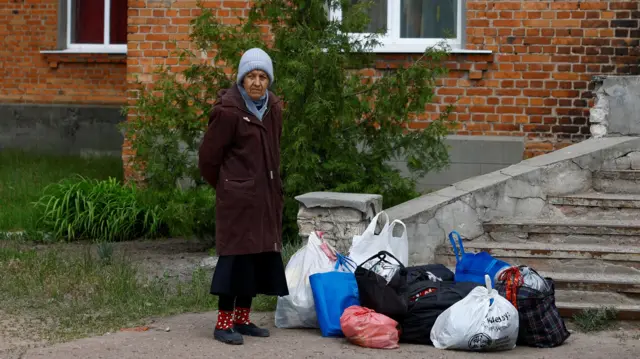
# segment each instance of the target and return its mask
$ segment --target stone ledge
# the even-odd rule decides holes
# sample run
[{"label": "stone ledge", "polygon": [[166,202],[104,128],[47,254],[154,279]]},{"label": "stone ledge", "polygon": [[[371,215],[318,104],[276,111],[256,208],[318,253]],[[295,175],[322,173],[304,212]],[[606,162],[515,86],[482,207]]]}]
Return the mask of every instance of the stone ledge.
[{"label": "stone ledge", "polygon": [[379,213],[382,209],[382,196],[374,194],[345,193],[329,192],[311,192],[295,197],[295,199],[301,203],[307,208],[321,207],[326,208],[350,208],[355,209],[363,213],[368,213],[370,209],[373,205],[374,213]]},{"label": "stone ledge", "polygon": [[50,68],[57,69],[61,63],[96,63],[117,64],[121,64],[125,65],[127,61],[127,57],[126,54],[114,53],[88,53],[66,52],[42,52],[43,56],[48,63]]},{"label": "stone ledge", "polygon": [[382,202],[382,196],[373,194],[338,193],[332,192],[312,192],[295,197],[300,203],[297,219],[300,237],[304,239],[311,233],[315,231],[320,231],[324,232],[323,238],[332,246],[342,253],[347,253],[351,245],[353,237],[362,233],[376,213],[381,212]]}]

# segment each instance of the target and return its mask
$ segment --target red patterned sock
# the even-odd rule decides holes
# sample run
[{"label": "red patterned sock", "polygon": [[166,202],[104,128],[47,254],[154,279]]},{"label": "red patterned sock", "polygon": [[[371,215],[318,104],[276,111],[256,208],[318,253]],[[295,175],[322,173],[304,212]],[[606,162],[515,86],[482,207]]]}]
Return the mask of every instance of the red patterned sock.
[{"label": "red patterned sock", "polygon": [[216,327],[216,329],[222,330],[226,330],[232,327],[233,325],[232,321],[233,319],[233,312],[231,311],[219,311]]},{"label": "red patterned sock", "polygon": [[249,308],[244,308],[236,307],[235,310],[235,318],[234,322],[235,324],[246,325],[251,323],[249,317],[251,309]]}]

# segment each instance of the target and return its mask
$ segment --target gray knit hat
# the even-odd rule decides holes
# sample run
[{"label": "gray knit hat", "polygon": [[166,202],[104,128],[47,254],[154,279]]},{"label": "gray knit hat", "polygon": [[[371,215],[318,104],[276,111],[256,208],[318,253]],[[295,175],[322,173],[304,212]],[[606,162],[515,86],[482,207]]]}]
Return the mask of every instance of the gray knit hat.
[{"label": "gray knit hat", "polygon": [[269,85],[273,84],[274,78],[272,60],[266,52],[259,48],[252,48],[244,53],[240,61],[238,69],[237,83],[241,85],[246,74],[254,70],[262,70],[269,76]]}]

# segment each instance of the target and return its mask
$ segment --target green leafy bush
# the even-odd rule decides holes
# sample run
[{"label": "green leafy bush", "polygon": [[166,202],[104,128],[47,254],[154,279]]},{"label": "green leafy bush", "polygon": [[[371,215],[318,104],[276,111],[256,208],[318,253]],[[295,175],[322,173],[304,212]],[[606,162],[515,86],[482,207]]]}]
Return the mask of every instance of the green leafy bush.
[{"label": "green leafy bush", "polygon": [[124,185],[112,178],[105,180],[94,180],[78,176],[48,186],[36,205],[41,215],[39,223],[40,228],[51,233],[55,239],[64,239],[68,241],[87,239],[98,241],[121,241],[142,238],[154,238],[162,236],[187,236],[194,235],[205,238],[213,236],[215,232],[214,221],[215,217],[213,193],[210,189],[203,188],[187,191],[176,189],[162,192],[151,189],[138,189],[134,184]]},{"label": "green leafy bush", "polygon": [[135,185],[127,187],[123,186],[113,178],[102,181],[81,177],[77,179],[67,179],[47,187],[44,194],[36,204],[42,211],[40,226],[51,231],[54,237],[69,240],[90,239],[108,241],[128,240],[140,237],[153,237],[158,235],[162,229],[161,221],[163,209],[157,205],[152,207],[143,206],[138,197],[138,191]]},{"label": "green leafy bush", "polygon": [[[414,57],[405,67],[383,70],[376,77],[358,70],[375,68],[376,56],[372,49],[379,44],[379,33],[356,39],[349,33],[362,33],[369,21],[366,9],[372,2],[353,3],[345,0],[260,0],[255,2],[243,24],[231,26],[220,23],[213,9],[202,8],[202,13],[192,21],[191,39],[194,50],[179,50],[180,65],[193,64],[178,74],[169,67],[158,67],[158,80],[152,84],[139,83],[137,101],[132,109],[138,116],[128,121],[125,126],[146,181],[154,188],[173,188],[177,180],[185,176],[192,177],[198,187],[203,184],[194,158],[213,103],[219,90],[234,84],[235,74],[227,71],[237,67],[242,51],[252,47],[268,48],[275,67],[274,91],[285,101],[282,145],[282,172],[285,195],[285,237],[295,237],[297,233],[296,217],[298,206],[294,196],[313,191],[357,192],[383,194],[386,208],[417,196],[415,180],[429,172],[443,168],[448,162],[447,148],[443,140],[448,131],[447,119],[452,107],[448,108],[424,130],[413,131],[407,126],[434,98],[437,79],[447,72],[441,61],[447,57],[446,46],[426,48],[424,54]],[[406,159],[411,176],[405,177],[389,163],[396,158]],[[329,20],[327,8],[342,6],[342,22]],[[267,24],[273,37],[268,43],[262,30]],[[210,61],[202,61],[201,54],[209,54]]]},{"label": "green leafy bush", "polygon": [[162,191],[150,187],[141,193],[141,201],[148,206],[162,206],[164,209],[162,216],[162,222],[166,226],[169,236],[194,236],[202,240],[212,241],[215,233],[215,191],[206,185],[194,188],[185,190],[175,188]]}]

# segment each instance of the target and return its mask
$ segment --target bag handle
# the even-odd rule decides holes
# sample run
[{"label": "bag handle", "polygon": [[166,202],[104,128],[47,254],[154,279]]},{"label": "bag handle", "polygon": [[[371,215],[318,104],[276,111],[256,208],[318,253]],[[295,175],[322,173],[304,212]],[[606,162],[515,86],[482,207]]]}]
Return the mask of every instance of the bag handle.
[{"label": "bag handle", "polygon": [[495,298],[500,296],[497,291],[493,289],[491,279],[489,275],[487,274],[486,273],[484,277],[485,281],[485,285],[487,289],[488,293],[489,302],[489,306],[493,305]]},{"label": "bag handle", "polygon": [[372,234],[370,235],[375,235],[375,231],[378,221],[379,217],[383,214],[384,214],[386,220],[384,225],[380,233],[385,232],[383,231],[388,230],[389,226],[389,222],[390,220],[388,215],[385,211],[381,211],[375,215],[365,230],[363,234],[363,236],[368,233]]},{"label": "bag handle", "polygon": [[492,271],[493,267],[497,264],[498,260],[492,257],[493,258],[489,264],[485,267],[485,273],[488,273]]},{"label": "bag handle", "polygon": [[[458,232],[454,230],[454,231],[450,232],[449,236],[448,236],[452,246],[456,259],[457,263],[461,261],[461,255],[462,257],[465,253],[462,238]],[[458,241],[459,249],[456,245],[454,238],[454,236],[457,237]]]},{"label": "bag handle", "polygon": [[493,288],[492,285],[490,276],[487,274],[486,273],[484,277],[485,281],[485,285],[488,291],[491,292]]},{"label": "bag handle", "polygon": [[385,251],[381,251],[376,254],[372,256],[360,264],[358,267],[361,267],[366,263],[377,258],[381,261],[385,261],[388,263],[390,262],[386,261],[386,257],[388,256],[392,258],[399,264],[401,268],[405,268],[401,261],[398,260],[394,255],[389,252]]},{"label": "bag handle", "polygon": [[339,253],[337,253],[337,259],[334,268],[337,271],[341,265],[348,270],[352,272],[354,272],[357,267],[355,262],[350,258]]},{"label": "bag handle", "polygon": [[[390,234],[390,237],[395,238],[401,238],[402,236],[402,235],[406,234],[407,230],[406,225],[401,221],[397,219],[396,218],[390,225],[388,230]],[[393,237],[393,229],[394,229],[396,224],[398,224],[399,223],[403,228],[403,233],[399,236],[401,237]]]}]

